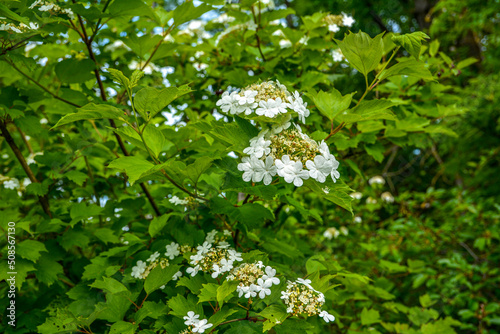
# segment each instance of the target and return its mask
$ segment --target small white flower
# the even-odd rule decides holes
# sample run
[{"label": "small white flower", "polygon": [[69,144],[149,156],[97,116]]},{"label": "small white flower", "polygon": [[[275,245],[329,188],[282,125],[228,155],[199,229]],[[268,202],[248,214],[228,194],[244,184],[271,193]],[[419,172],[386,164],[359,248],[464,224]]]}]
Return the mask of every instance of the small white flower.
[{"label": "small white flower", "polygon": [[287,155],[285,155],[280,159],[276,159],[275,164],[277,168],[277,174],[285,179],[286,183],[292,183],[292,181],[295,186],[299,187],[303,185],[303,180],[309,179],[309,173],[307,170],[303,170],[303,164],[299,161],[294,161],[289,159],[291,158]]},{"label": "small white flower", "polygon": [[193,333],[204,333],[206,329],[207,329],[213,326],[213,324],[211,323],[206,323],[209,321],[206,319],[202,319],[204,320],[200,320],[198,323],[194,324],[194,328],[192,329]]},{"label": "small white flower", "polygon": [[173,242],[169,245],[166,245],[166,249],[165,256],[172,260],[177,256],[180,254],[179,248],[179,244]]},{"label": "small white flower", "polygon": [[233,261],[229,260],[229,261],[226,259],[222,259],[220,262],[221,268],[221,272],[226,272],[230,271],[233,267]]},{"label": "small white flower", "polygon": [[184,199],[180,199],[179,197],[175,196],[173,196],[170,200],[169,198],[169,202],[176,205],[186,205],[188,204],[188,200]]},{"label": "small white flower", "polygon": [[347,236],[349,232],[348,233],[348,229],[344,226],[343,226],[339,228],[341,229],[340,230],[339,232],[346,236]]},{"label": "small white flower", "polygon": [[358,192],[353,192],[355,193],[351,193],[350,196],[351,197],[354,199],[357,199],[358,200],[362,198],[363,197],[362,193]]},{"label": "small white flower", "polygon": [[306,286],[310,288],[312,288],[310,284],[311,282],[312,284],[312,281],[308,279],[305,279],[299,278],[298,277],[297,282]]},{"label": "small white flower", "polygon": [[358,216],[354,217],[354,222],[357,223],[361,223],[362,222],[362,218]]},{"label": "small white flower", "polygon": [[290,113],[289,115],[285,115],[285,117],[281,122],[277,124],[272,127],[271,131],[273,134],[277,134],[287,129],[291,126],[291,121],[290,123],[291,117]]},{"label": "small white flower", "polygon": [[265,116],[271,118],[273,118],[281,113],[283,113],[283,114],[287,112],[286,108],[288,107],[288,103],[281,101],[283,100],[279,97],[275,99],[268,99],[267,101],[261,100],[259,103],[259,108],[256,109],[256,114],[260,116],[264,115]]},{"label": "small white flower", "polygon": [[276,273],[276,270],[269,266],[266,266],[265,271],[266,274],[262,276],[262,279],[266,282],[268,282],[272,284],[278,285],[280,282],[279,278],[275,277]]},{"label": "small white flower", "polygon": [[331,54],[334,62],[340,62],[342,61],[344,57],[340,49],[335,49],[337,50],[333,50]]},{"label": "small white flower", "polygon": [[292,44],[290,40],[286,39],[281,39],[279,42],[280,49],[281,47],[282,49],[292,47]]},{"label": "small white flower", "polygon": [[212,248],[212,244],[205,241],[202,245],[197,246],[198,254],[204,255],[204,254],[208,253],[208,251]]},{"label": "small white flower", "polygon": [[323,156],[315,156],[314,161],[308,160],[306,162],[306,167],[308,168],[310,177],[323,184],[326,180],[326,177],[331,173],[332,169],[332,163]]},{"label": "small white flower", "polygon": [[141,276],[144,272],[146,268],[147,264],[144,262],[140,260],[136,263],[136,266],[132,267],[132,271],[131,276],[135,278],[141,278]]},{"label": "small white flower", "polygon": [[213,272],[211,276],[213,277],[211,278],[217,278],[219,274],[221,274],[222,273],[221,268],[218,264],[213,264],[212,271],[213,269]]},{"label": "small white flower", "polygon": [[377,204],[377,200],[371,197],[368,197],[366,200],[366,204]]},{"label": "small white flower", "polygon": [[264,268],[264,265],[262,261],[258,261],[255,265],[256,265],[256,267],[261,269]]},{"label": "small white flower", "polygon": [[243,260],[241,256],[242,254],[232,249],[230,249],[229,251],[228,249],[229,260],[232,261],[241,261]]},{"label": "small white flower", "polygon": [[342,20],[343,25],[347,27],[351,27],[354,23],[355,21],[352,16],[348,16],[347,14],[343,13],[342,14],[343,17]]},{"label": "small white flower", "polygon": [[272,282],[270,282],[266,281],[261,278],[260,277],[257,281],[257,288],[256,288],[260,298],[263,299],[268,295],[272,294],[271,293],[270,287],[273,285]]},{"label": "small white flower", "polygon": [[257,293],[259,288],[255,284],[251,284],[246,291],[244,297],[248,299],[248,298],[255,297],[256,297]]},{"label": "small white flower", "polygon": [[180,271],[179,271],[172,276],[172,280],[176,281],[177,280],[182,276],[183,276],[183,273]]},{"label": "small white flower", "polygon": [[217,230],[213,229],[211,232],[207,233],[205,241],[209,243],[213,243],[215,241],[215,237],[217,233]]},{"label": "small white flower", "polygon": [[287,98],[289,102],[289,108],[293,110],[298,113],[299,118],[303,124],[304,122],[305,124],[305,118],[309,116],[310,112],[307,108],[307,102],[306,104],[300,96],[300,95],[296,90],[292,95]]},{"label": "small white flower", "polygon": [[332,315],[325,311],[321,311],[319,314],[319,316],[323,318],[323,319],[326,323],[335,321],[335,317]]},{"label": "small white flower", "polygon": [[232,236],[231,231],[226,229],[224,230],[223,231],[224,236],[230,236],[228,237]]},{"label": "small white flower", "polygon": [[392,194],[389,192],[385,192],[381,194],[381,199],[386,202],[388,203],[392,203],[394,202],[394,198]]},{"label": "small white flower", "polygon": [[237,114],[241,113],[243,110],[241,106],[239,104],[239,99],[240,97],[237,92],[234,92],[230,94],[227,91],[222,94],[222,98],[221,99],[217,101],[216,105],[220,107],[222,111],[226,113]]},{"label": "small white flower", "polygon": [[335,24],[330,24],[332,25],[328,25],[328,30],[334,33],[338,32],[340,30],[339,26]]},{"label": "small white flower", "polygon": [[187,312],[187,316],[184,316],[183,319],[187,321],[184,322],[184,324],[188,326],[197,324],[200,320],[198,318],[201,316],[192,311]]},{"label": "small white flower", "polygon": [[42,5],[39,9],[41,11],[49,11],[53,8],[54,8],[55,5],[53,4],[46,4]]},{"label": "small white flower", "polygon": [[4,182],[3,184],[4,188],[9,189],[10,189],[14,190],[19,188],[20,186],[19,180],[15,178],[13,178],[9,180]]},{"label": "small white flower", "polygon": [[148,262],[152,262],[156,260],[160,255],[160,253],[158,252],[156,252],[152,254],[151,255],[147,260]]},{"label": "small white flower", "polygon": [[271,150],[269,146],[270,146],[271,142],[270,140],[266,140],[265,141],[264,136],[257,136],[259,137],[252,138],[250,141],[250,146],[244,149],[243,153],[260,158],[264,155],[268,155],[269,154]]},{"label": "small white flower", "polygon": [[192,277],[196,276],[196,275],[201,268],[199,265],[194,266],[196,267],[191,267],[187,268],[186,273],[191,275]]},{"label": "small white flower", "polygon": [[368,182],[370,186],[377,184],[384,185],[386,181],[385,180],[382,176],[375,176],[371,178],[370,178]]},{"label": "small white flower", "polygon": [[221,241],[217,246],[217,248],[222,248],[224,249],[230,247],[230,244],[229,243],[225,241]]},{"label": "small white flower", "polygon": [[249,157],[251,158],[247,157],[242,158],[242,163],[238,164],[237,169],[244,172],[242,177],[245,182],[259,182],[263,180],[264,174],[263,172],[265,167],[264,162],[260,160],[254,156]]},{"label": "small white flower", "polygon": [[203,255],[199,253],[192,255],[190,257],[191,262],[190,260],[190,263],[192,265],[196,265],[203,259]]}]

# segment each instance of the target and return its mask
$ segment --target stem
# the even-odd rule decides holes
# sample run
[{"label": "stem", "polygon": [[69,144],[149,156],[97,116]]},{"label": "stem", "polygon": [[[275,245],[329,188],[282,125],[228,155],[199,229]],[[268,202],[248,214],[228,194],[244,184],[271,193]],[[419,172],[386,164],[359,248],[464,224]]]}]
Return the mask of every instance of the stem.
[{"label": "stem", "polygon": [[[266,62],[266,59],[261,48],[261,43],[260,38],[258,34],[260,27],[260,22],[257,21],[257,16],[255,15],[255,11],[253,6],[252,5],[251,9],[254,19],[254,21],[257,26],[256,32],[255,34],[257,42],[257,45],[258,49],[263,61]],[[260,13],[260,7],[259,8],[259,15]],[[260,1],[259,4],[260,5]]]},{"label": "stem", "polygon": [[153,57],[157,51],[167,35],[172,31],[175,26],[173,23],[167,30],[163,35],[162,33],[162,38],[157,44],[153,50],[151,54],[141,68],[141,71],[150,63]]},{"label": "stem", "polygon": [[[91,43],[92,43],[98,32],[100,28],[99,26],[102,21],[102,18],[100,18],[97,23],[93,33],[90,38],[89,41]],[[106,10],[111,1],[112,0],[107,0],[103,8],[102,12],[103,14]]]},{"label": "stem", "polygon": [[82,106],[76,104],[58,96],[47,88],[43,86],[38,82],[27,74],[22,71],[11,61],[6,58],[5,58],[8,63],[18,72],[36,85],[56,99],[78,108]]},{"label": "stem", "polygon": [[[14,153],[17,159],[26,173],[32,183],[40,183],[36,178],[34,174],[27,163],[23,155],[8,130],[6,126],[6,121],[0,121],[0,129],[4,137]],[[52,216],[47,195],[42,196],[37,196],[42,207],[45,213],[52,219]]]},{"label": "stem", "polygon": [[374,79],[370,85],[368,85],[368,81],[367,76],[365,76],[365,80],[367,88],[366,89],[364,93],[356,105],[357,106],[358,106],[370,90],[371,91],[378,83],[380,74],[384,71],[395,55],[400,48],[399,45],[393,52],[391,56],[387,62],[384,65],[381,71],[376,75]]}]

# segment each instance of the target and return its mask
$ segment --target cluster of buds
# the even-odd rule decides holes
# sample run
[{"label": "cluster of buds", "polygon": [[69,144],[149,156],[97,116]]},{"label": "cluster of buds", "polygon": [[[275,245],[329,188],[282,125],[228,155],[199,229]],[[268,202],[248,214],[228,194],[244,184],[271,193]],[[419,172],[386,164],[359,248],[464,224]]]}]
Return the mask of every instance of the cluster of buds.
[{"label": "cluster of buds", "polygon": [[291,113],[295,112],[303,123],[305,123],[305,118],[309,116],[310,112],[307,108],[307,103],[304,102],[296,90],[292,95],[284,85],[280,84],[279,81],[267,81],[260,83],[255,83],[240,90],[240,92],[224,92],[221,98],[216,104],[225,113],[236,115],[244,115],[249,117],[277,123],[287,122],[290,118]]},{"label": "cluster of buds", "polygon": [[327,177],[330,176],[334,182],[341,176],[337,170],[339,163],[330,152],[328,147],[324,141],[320,142],[315,141],[301,131],[300,127],[296,126],[295,130],[284,130],[277,134],[273,134],[266,130],[254,138],[250,140],[250,146],[246,148],[243,152],[250,156],[241,158],[243,162],[238,165],[238,169],[243,172],[243,180],[247,182],[258,182],[263,181],[265,185],[269,185],[272,181],[273,177],[277,175],[283,177],[287,183],[292,183],[298,187],[303,186],[303,180],[311,178],[321,183],[325,182]]},{"label": "cluster of buds", "polygon": [[38,6],[40,6],[37,10],[44,12],[49,12],[52,14],[65,14],[69,16],[72,20],[75,17],[73,12],[71,9],[67,8],[63,8],[56,4],[49,1],[41,0],[37,0],[28,8],[32,9]]},{"label": "cluster of buds", "polygon": [[288,281],[287,290],[281,293],[282,295],[281,299],[283,300],[287,308],[286,312],[294,316],[301,314],[305,314],[309,316],[318,315],[323,318],[327,322],[334,321],[335,317],[327,312],[320,310],[325,301],[324,294],[316,290],[310,285],[311,281],[307,279],[306,280],[299,278],[294,282]]},{"label": "cluster of buds", "polygon": [[264,266],[261,260],[253,264],[248,263],[244,263],[233,269],[231,273],[227,276],[226,280],[238,280],[239,284],[236,291],[238,292],[240,299],[243,295],[246,299],[258,296],[262,299],[271,294],[271,287],[280,283],[279,278],[275,277],[276,273],[276,270],[269,266]]}]

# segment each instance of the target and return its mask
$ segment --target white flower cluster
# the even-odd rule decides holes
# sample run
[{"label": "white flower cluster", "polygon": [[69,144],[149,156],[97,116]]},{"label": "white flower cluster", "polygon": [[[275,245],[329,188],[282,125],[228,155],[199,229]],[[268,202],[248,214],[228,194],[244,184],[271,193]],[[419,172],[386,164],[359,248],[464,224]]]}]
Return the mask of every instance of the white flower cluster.
[{"label": "white flower cluster", "polygon": [[[169,202],[175,205],[181,205],[186,206],[188,205],[193,206],[197,203],[203,203],[203,200],[189,196],[183,199],[179,198],[179,197],[174,195],[173,197],[169,199]],[[201,196],[205,195],[200,193],[199,195]]]},{"label": "white flower cluster", "polygon": [[[149,258],[145,261],[138,260],[136,264],[132,269],[131,276],[135,278],[142,279],[146,279],[150,273],[153,269],[160,265],[163,269],[169,266],[169,261],[165,258],[160,258],[160,252],[156,252],[151,254]],[[173,275],[172,279],[175,280],[182,276],[182,272],[179,271]],[[164,254],[167,256],[168,250],[168,245],[167,248],[167,253]],[[175,257],[171,257],[172,260]],[[179,254],[179,252],[176,253]]]},{"label": "white flower cluster", "polygon": [[276,270],[269,266],[264,266],[261,260],[252,264],[244,263],[233,269],[231,273],[227,276],[226,280],[239,280],[240,282],[236,290],[240,299],[243,295],[246,299],[258,296],[262,299],[271,294],[271,287],[280,283],[279,278],[275,277],[276,273]]},{"label": "white flower cluster", "polygon": [[229,244],[226,242],[220,242],[218,246],[214,247],[213,248],[212,244],[206,241],[197,247],[197,253],[190,256],[190,263],[192,267],[187,268],[186,273],[195,276],[200,271],[211,273],[212,278],[216,278],[232,270],[234,262],[238,261],[242,261],[241,254],[235,250],[228,248]]},{"label": "white flower cluster", "polygon": [[17,178],[13,178],[6,176],[4,176],[0,174],[0,183],[2,183],[4,188],[6,189],[17,190],[18,195],[22,197],[22,191],[23,193],[26,189],[26,188],[31,182],[29,178],[24,178],[22,182],[20,182]]},{"label": "white flower cluster", "polygon": [[341,177],[337,170],[339,163],[330,152],[328,146],[324,141],[318,142],[314,141],[301,131],[300,127],[296,127],[296,130],[285,130],[277,134],[273,134],[266,130],[250,140],[250,146],[246,148],[243,152],[250,156],[242,158],[242,162],[238,165],[238,169],[244,172],[242,177],[245,182],[259,182],[263,181],[265,185],[269,185],[272,181],[273,177],[277,175],[284,178],[287,183],[292,183],[298,187],[303,186],[303,180],[311,178],[321,183],[325,182],[327,177],[330,176],[334,182]]},{"label": "white flower cluster", "polygon": [[333,238],[337,239],[340,234],[347,236],[349,232],[347,228],[344,226],[343,226],[339,228],[341,229],[334,228],[336,227],[331,227],[325,230],[325,231],[323,234],[324,237],[330,240]]},{"label": "white flower cluster", "polygon": [[305,124],[305,118],[309,116],[310,112],[307,108],[307,103],[304,102],[296,90],[292,95],[284,85],[280,84],[279,81],[268,81],[257,84],[253,84],[244,88],[239,92],[224,92],[221,98],[216,104],[222,111],[233,115],[260,116],[267,118],[267,120],[274,119],[275,122],[279,122],[287,118],[289,119],[290,112],[296,112],[300,120]]},{"label": "white flower cluster", "polygon": [[327,16],[323,18],[323,22],[328,26],[328,30],[334,33],[338,32],[340,29],[340,27],[352,27],[355,21],[352,16],[350,16],[344,13],[341,14],[343,15],[327,15]]},{"label": "white flower cluster", "polygon": [[184,324],[190,327],[179,334],[198,333],[204,333],[206,329],[207,329],[213,326],[213,324],[212,323],[208,323],[208,319],[203,319],[201,320],[199,319],[200,315],[195,313],[194,311],[189,311],[186,316],[183,317],[184,321],[185,320]]},{"label": "white flower cluster", "polygon": [[316,290],[310,285],[311,281],[307,279],[298,278],[295,282],[288,281],[287,287],[286,291],[281,292],[282,296],[281,297],[287,307],[287,313],[291,314],[294,316],[301,314],[307,314],[308,316],[317,315],[323,318],[325,322],[333,322],[336,318],[326,311],[321,310],[321,306],[323,306],[325,299],[323,293]]},{"label": "white flower cluster", "polygon": [[32,9],[38,6],[40,6],[37,10],[44,12],[49,12],[57,14],[64,14],[68,15],[73,20],[75,16],[72,10],[68,8],[61,8],[60,6],[49,1],[43,0],[37,0],[28,8]]},{"label": "white flower cluster", "polygon": [[11,31],[17,33],[22,33],[33,30],[38,30],[39,28],[38,24],[36,23],[31,22],[28,24],[21,23],[17,25],[13,23],[8,23],[0,21],[0,31]]}]

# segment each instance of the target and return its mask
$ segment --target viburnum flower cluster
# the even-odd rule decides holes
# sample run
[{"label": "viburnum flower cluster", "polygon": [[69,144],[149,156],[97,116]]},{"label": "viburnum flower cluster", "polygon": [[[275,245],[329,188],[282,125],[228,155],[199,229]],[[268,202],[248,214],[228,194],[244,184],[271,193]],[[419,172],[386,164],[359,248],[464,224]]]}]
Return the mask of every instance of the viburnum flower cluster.
[{"label": "viburnum flower cluster", "polygon": [[206,241],[197,247],[197,253],[190,256],[190,263],[192,267],[187,268],[186,272],[192,276],[194,276],[200,271],[210,273],[213,278],[215,278],[228,272],[233,268],[233,263],[237,261],[242,261],[241,254],[237,252],[233,249],[229,249],[225,244],[214,247]]},{"label": "viburnum flower cluster", "polygon": [[15,33],[22,33],[34,30],[38,30],[39,29],[39,25],[37,23],[31,22],[27,24],[23,23],[20,23],[17,25],[13,23],[5,22],[0,21],[0,31],[11,31]]},{"label": "viburnum flower cluster", "polygon": [[305,314],[309,316],[318,315],[324,319],[326,323],[335,321],[335,317],[327,312],[321,309],[325,301],[324,294],[316,290],[310,285],[311,281],[307,279],[298,278],[295,282],[288,281],[287,290],[282,292],[281,298],[284,302],[287,308],[286,311],[293,316],[296,316],[300,314]]},{"label": "viburnum flower cluster", "polygon": [[190,326],[185,330],[184,330],[178,334],[199,333],[204,333],[206,329],[210,328],[214,325],[212,323],[208,323],[208,319],[199,319],[200,315],[195,313],[194,311],[189,311],[186,316],[183,317],[184,321],[185,320],[184,324],[188,326]]},{"label": "viburnum flower cluster", "polygon": [[271,294],[271,287],[280,283],[279,278],[275,277],[276,273],[276,270],[269,266],[264,266],[261,260],[253,264],[248,263],[244,263],[233,269],[226,279],[229,280],[238,280],[239,284],[236,290],[240,299],[243,295],[246,299],[258,296],[262,299]]},{"label": "viburnum flower cluster", "polygon": [[74,18],[74,14],[72,10],[68,8],[63,8],[56,4],[49,1],[41,0],[37,0],[28,8],[32,9],[38,6],[40,6],[37,10],[44,12],[48,12],[56,14],[65,14],[69,16],[72,20]]},{"label": "viburnum flower cluster", "polygon": [[310,112],[307,108],[307,103],[304,102],[296,90],[292,95],[285,86],[281,84],[277,81],[268,81],[253,84],[242,89],[238,92],[224,92],[221,98],[216,104],[225,113],[233,115],[243,115],[256,118],[260,116],[263,119],[277,123],[281,123],[289,121],[292,113],[295,112],[303,123],[305,123],[305,118],[309,116]]},{"label": "viburnum flower cluster", "polygon": [[328,15],[323,18],[323,22],[328,26],[328,30],[335,33],[339,31],[341,26],[342,27],[352,27],[355,21],[352,16],[350,16],[344,13],[341,14],[343,15],[331,15],[333,14]]},{"label": "viburnum flower cluster", "polygon": [[303,181],[311,178],[321,183],[325,182],[329,175],[334,182],[341,177],[337,170],[339,163],[330,152],[328,146],[324,141],[317,142],[308,137],[297,125],[295,130],[284,130],[276,134],[265,130],[256,137],[250,140],[250,146],[242,151],[250,156],[242,157],[242,162],[238,165],[238,169],[244,172],[242,177],[245,182],[259,182],[263,181],[265,185],[269,185],[273,181],[273,177],[277,175],[284,178],[285,182],[292,183],[298,187],[303,186]]}]

